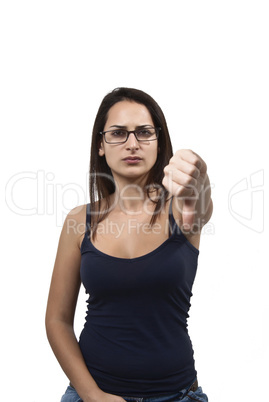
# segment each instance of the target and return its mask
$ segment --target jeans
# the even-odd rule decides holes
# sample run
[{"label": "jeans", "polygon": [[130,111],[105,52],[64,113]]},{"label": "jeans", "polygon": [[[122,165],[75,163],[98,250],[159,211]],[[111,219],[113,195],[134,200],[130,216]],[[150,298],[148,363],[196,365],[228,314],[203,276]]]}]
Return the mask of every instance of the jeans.
[{"label": "jeans", "polygon": [[[204,402],[208,402],[208,398],[206,394],[204,394],[200,385],[195,392],[184,389],[172,395],[163,396],[155,397],[144,397],[146,398],[138,397],[132,397],[124,396],[122,397],[125,401],[130,402],[188,402],[195,401]],[[68,386],[66,392],[61,398],[61,402],[83,402],[79,396],[74,388]]]}]

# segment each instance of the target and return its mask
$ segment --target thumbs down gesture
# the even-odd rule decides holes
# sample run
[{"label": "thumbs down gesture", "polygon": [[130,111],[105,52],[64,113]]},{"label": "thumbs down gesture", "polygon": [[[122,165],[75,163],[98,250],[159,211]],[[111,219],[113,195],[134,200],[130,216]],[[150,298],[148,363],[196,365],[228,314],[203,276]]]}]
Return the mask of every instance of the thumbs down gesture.
[{"label": "thumbs down gesture", "polygon": [[[212,205],[210,187],[207,172],[207,166],[203,159],[197,154],[191,150],[182,149],[176,152],[170,160],[168,165],[164,169],[164,177],[162,183],[166,190],[174,196],[180,199],[181,218],[184,231],[192,231],[193,226],[197,223],[197,220],[205,217],[209,206]],[[206,223],[205,218],[203,223]]]}]

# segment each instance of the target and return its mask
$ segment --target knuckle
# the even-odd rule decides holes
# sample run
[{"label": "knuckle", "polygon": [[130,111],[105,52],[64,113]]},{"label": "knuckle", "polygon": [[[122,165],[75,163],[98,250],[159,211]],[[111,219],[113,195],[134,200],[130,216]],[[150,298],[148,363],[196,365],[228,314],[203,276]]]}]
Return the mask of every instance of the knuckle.
[{"label": "knuckle", "polygon": [[168,181],[166,177],[164,177],[162,181],[162,185],[165,187],[168,186]]},{"label": "knuckle", "polygon": [[169,163],[172,164],[174,164],[177,158],[176,159],[176,155],[177,154],[173,155],[170,159]]},{"label": "knuckle", "polygon": [[190,177],[187,179],[186,186],[193,186],[194,184],[194,182],[193,178]]},{"label": "knuckle", "polygon": [[194,154],[193,161],[194,165],[198,165],[200,163],[200,159],[195,155]]},{"label": "knuckle", "polygon": [[197,181],[194,177],[190,176],[187,176],[184,181],[184,186],[189,188],[191,187],[195,187],[197,185]]},{"label": "knuckle", "polygon": [[195,175],[196,176],[198,172],[198,170],[194,165],[190,170],[190,175],[193,176]]},{"label": "knuckle", "polygon": [[175,194],[176,192],[176,196],[180,196],[184,195],[184,188],[182,186],[178,186],[176,189]]},{"label": "knuckle", "polygon": [[190,183],[190,178],[188,177],[184,177],[183,180],[183,184],[185,187],[189,185]]},{"label": "knuckle", "polygon": [[165,175],[167,175],[170,169],[168,164],[167,166],[165,166],[163,170]]},{"label": "knuckle", "polygon": [[182,149],[182,152],[186,154],[193,154],[193,151],[190,149]]}]

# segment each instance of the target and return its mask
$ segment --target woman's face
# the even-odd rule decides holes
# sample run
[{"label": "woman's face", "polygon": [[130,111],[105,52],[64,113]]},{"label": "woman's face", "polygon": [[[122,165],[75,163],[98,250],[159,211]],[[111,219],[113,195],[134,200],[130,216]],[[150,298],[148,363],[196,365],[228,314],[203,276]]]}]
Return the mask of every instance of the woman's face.
[{"label": "woman's face", "polygon": [[[107,144],[103,138],[99,151],[99,155],[105,157],[106,161],[112,172],[114,179],[125,178],[134,179],[145,178],[150,170],[154,165],[156,161],[158,152],[158,140],[143,142],[136,140],[135,136],[132,132],[125,143],[119,144]],[[103,131],[112,130],[119,127],[129,130],[134,130],[139,127],[144,126],[154,127],[154,123],[148,110],[145,105],[130,101],[120,101],[111,107],[108,113],[108,118]],[[139,161],[134,163],[124,159],[128,157],[128,156],[139,157]]]}]

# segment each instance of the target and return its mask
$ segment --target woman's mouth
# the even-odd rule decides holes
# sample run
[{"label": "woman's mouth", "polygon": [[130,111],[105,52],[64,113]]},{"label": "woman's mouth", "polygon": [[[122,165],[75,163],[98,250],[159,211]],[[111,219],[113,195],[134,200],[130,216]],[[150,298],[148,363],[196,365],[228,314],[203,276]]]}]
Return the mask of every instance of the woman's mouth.
[{"label": "woman's mouth", "polygon": [[135,164],[140,162],[141,160],[141,158],[137,157],[126,157],[128,158],[124,158],[124,161],[129,164]]}]

